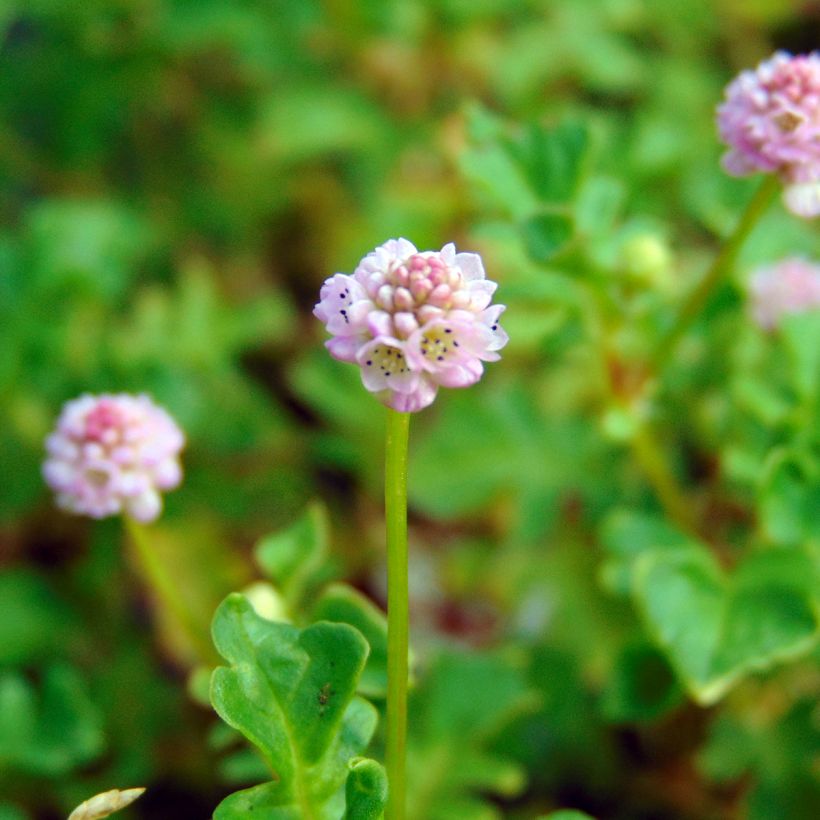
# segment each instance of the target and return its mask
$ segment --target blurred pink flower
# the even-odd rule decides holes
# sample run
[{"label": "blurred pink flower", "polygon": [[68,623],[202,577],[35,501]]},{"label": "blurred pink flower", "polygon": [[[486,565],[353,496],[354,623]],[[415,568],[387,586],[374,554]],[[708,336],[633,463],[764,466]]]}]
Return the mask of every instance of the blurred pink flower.
[{"label": "blurred pink flower", "polygon": [[820,215],[820,56],[817,52],[794,56],[780,50],[753,70],[743,71],[725,90],[726,99],[717,109],[718,126],[721,138],[730,148],[722,160],[725,170],[732,175],[743,176],[761,171],[778,174],[785,186],[784,199],[787,207],[802,218]]},{"label": "blurred pink flower", "polygon": [[755,321],[765,330],[774,330],[785,316],[820,308],[820,265],[813,264],[804,259],[795,257],[785,259],[773,265],[760,268],[754,274],[750,283],[751,309]]},{"label": "blurred pink flower", "polygon": [[325,281],[313,315],[322,320],[333,337],[325,344],[335,358],[359,365],[364,386],[385,404],[401,412],[415,412],[433,403],[439,387],[466,387],[478,381],[484,371],[482,362],[499,360],[498,352],[509,339],[497,321],[505,306],[490,304],[497,284],[486,279],[480,255],[472,253],[457,253],[452,243],[438,251],[419,252],[407,239],[394,239],[375,249],[362,260],[352,276],[337,274]]},{"label": "blurred pink flower", "polygon": [[86,394],[65,404],[53,432],[46,440],[47,458],[43,466],[44,479],[55,492],[57,505],[70,512],[95,518],[102,518],[123,513],[141,522],[153,521],[159,514],[162,506],[160,491],[173,489],[181,482],[182,473],[178,455],[184,444],[184,435],[169,414],[145,395],[105,394],[95,396]]}]

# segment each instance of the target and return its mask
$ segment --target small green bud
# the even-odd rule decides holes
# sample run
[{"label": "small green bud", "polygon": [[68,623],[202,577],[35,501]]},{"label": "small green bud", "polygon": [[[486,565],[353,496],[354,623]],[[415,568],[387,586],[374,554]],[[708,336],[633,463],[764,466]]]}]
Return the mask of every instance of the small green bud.
[{"label": "small green bud", "polygon": [[620,250],[620,262],[625,273],[631,278],[645,284],[665,289],[670,283],[670,271],[672,255],[667,243],[657,234],[647,233],[640,233],[632,236],[625,240]]}]

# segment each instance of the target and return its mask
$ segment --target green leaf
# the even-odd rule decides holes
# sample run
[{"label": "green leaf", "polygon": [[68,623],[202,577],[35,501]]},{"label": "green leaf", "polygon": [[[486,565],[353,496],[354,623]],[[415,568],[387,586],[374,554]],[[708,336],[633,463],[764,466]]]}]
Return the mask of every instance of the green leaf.
[{"label": "green leaf", "polygon": [[9,671],[0,676],[0,768],[6,764],[32,775],[59,776],[95,759],[103,750],[105,742],[99,713],[90,698],[83,681],[75,670],[67,666],[59,665],[46,669],[41,687],[37,688],[21,674]]},{"label": "green leaf", "polygon": [[693,544],[688,549],[669,553],[657,552],[644,555],[636,566],[634,596],[649,629],[692,696],[703,705],[714,703],[743,676],[800,656],[810,649],[818,637],[818,612],[813,599],[813,587],[817,582],[817,569],[806,555],[798,551],[772,550],[751,555],[730,576],[726,575],[706,548]]},{"label": "green leaf", "polygon": [[610,590],[621,595],[629,595],[633,584],[633,573],[636,561],[648,551],[672,551],[689,547],[691,540],[660,517],[621,508],[614,511],[606,518],[600,531],[600,537],[604,547],[610,557],[604,564],[601,570],[601,582]]},{"label": "green leaf", "polygon": [[619,180],[611,177],[598,176],[589,179],[580,189],[576,203],[575,211],[578,228],[583,233],[590,235],[600,235],[612,230],[621,211],[626,195],[625,185]]},{"label": "green leaf", "polygon": [[[260,114],[260,138],[263,155],[272,155],[286,162],[295,163],[334,153],[342,154],[356,152],[374,154],[376,147],[386,139],[384,121],[368,96],[356,90],[329,86],[323,82],[316,84],[292,84],[270,95]],[[297,122],[301,127],[293,128]]]},{"label": "green leaf", "polygon": [[120,294],[134,276],[150,245],[150,231],[134,213],[110,200],[89,200],[79,199],[50,199],[42,202],[28,212],[28,236],[31,248],[30,273],[41,288],[71,287],[76,292],[94,293],[110,298]]},{"label": "green leaf", "polygon": [[328,551],[328,528],[327,517],[324,507],[319,504],[312,504],[296,522],[286,529],[265,537],[256,547],[255,558],[263,570],[282,592],[291,607],[296,608],[303,598],[317,584],[317,576],[323,575]]},{"label": "green leaf", "polygon": [[801,458],[799,454],[784,451],[773,454],[763,478],[759,493],[759,516],[765,534],[774,543],[786,546],[797,546],[820,543],[820,469],[812,458]]},{"label": "green leaf", "polygon": [[382,817],[387,800],[388,786],[386,771],[379,763],[371,759],[361,758],[351,762],[346,785],[346,810],[345,820],[378,820]]},{"label": "green leaf", "polygon": [[360,754],[368,743],[376,726],[376,710],[354,693],[367,656],[367,641],[353,628],[344,624],[318,623],[302,630],[287,624],[269,622],[257,615],[245,597],[233,593],[218,608],[213,625],[213,638],[219,651],[232,665],[214,670],[211,691],[212,704],[221,717],[256,745],[274,774],[274,781],[232,795],[221,803],[214,816],[219,820],[245,817],[249,811],[268,818],[313,818],[317,820],[338,820],[344,807],[344,786],[350,759]]},{"label": "green leaf", "polygon": [[543,213],[531,217],[522,224],[521,229],[526,249],[532,258],[541,262],[546,262],[562,251],[573,236],[574,228],[572,219],[565,215],[552,213]]},{"label": "green leaf", "polygon": [[560,810],[547,815],[543,815],[536,819],[539,820],[595,820],[591,816],[583,812],[576,810]]},{"label": "green leaf", "polygon": [[524,171],[504,147],[498,144],[491,144],[466,150],[460,157],[460,168],[462,173],[472,185],[491,199],[495,205],[514,217],[520,217],[537,207],[538,201],[524,175]]},{"label": "green leaf", "polygon": [[67,643],[72,615],[47,583],[35,573],[20,569],[4,571],[0,576],[0,599],[3,603],[3,616],[0,620],[0,664],[9,665],[27,664],[41,658],[47,658]]},{"label": "green leaf", "polygon": [[711,779],[719,783],[730,783],[744,777],[750,785],[742,815],[750,820],[767,820],[771,818],[788,818],[792,820],[813,820],[820,797],[820,788],[815,767],[820,750],[820,739],[816,727],[816,696],[801,697],[784,715],[777,709],[766,708],[740,712],[724,711],[711,724],[707,741],[697,758],[698,767]]},{"label": "green leaf", "polygon": [[663,654],[653,646],[642,643],[628,644],[620,653],[603,694],[603,711],[608,718],[615,721],[647,721],[655,719],[679,703],[682,698],[682,693],[674,674]]},{"label": "green leaf", "polygon": [[[598,463],[597,440],[594,429],[576,417],[554,418],[547,424],[538,406],[539,399],[533,385],[508,382],[488,382],[467,391],[451,391],[442,402],[432,423],[415,436],[409,489],[412,505],[426,515],[445,520],[471,515],[482,516],[501,498],[509,498],[511,519],[519,518],[521,527],[537,535],[549,526],[556,507],[555,497],[571,484],[584,482],[590,471],[590,465]],[[549,453],[549,458],[534,457],[534,453]]]},{"label": "green leaf", "polygon": [[473,144],[459,156],[462,173],[477,187],[488,194],[495,205],[518,221],[542,206],[567,206],[573,201],[583,179],[590,147],[589,132],[585,124],[574,121],[565,121],[548,128],[539,123],[531,123],[521,132],[512,130],[480,108],[474,108],[468,115],[468,129]]},{"label": "green leaf", "polygon": [[790,358],[792,380],[798,395],[809,401],[817,402],[820,391],[820,312],[815,310],[789,316],[783,321],[781,328],[782,337]]},{"label": "green leaf", "polygon": [[408,805],[413,807],[413,817],[425,820],[468,820],[498,817],[493,808],[479,799],[479,793],[493,793],[509,797],[519,794],[525,785],[525,774],[519,766],[491,749],[493,739],[517,716],[536,707],[536,700],[516,659],[488,653],[480,654],[449,652],[438,658],[411,699],[408,763]]},{"label": "green leaf", "polygon": [[565,204],[573,198],[581,180],[590,144],[589,133],[585,124],[575,121],[566,120],[551,128],[546,128],[539,124],[532,124],[522,138],[510,142],[510,152],[518,158],[526,170],[530,182],[540,201],[553,204]]},{"label": "green leaf", "polygon": [[366,665],[360,679],[358,691],[365,696],[382,698],[386,696],[387,679],[387,628],[386,615],[366,597],[346,584],[331,584],[322,594],[312,611],[312,619],[340,623],[346,623],[357,629],[368,642],[370,649]]},{"label": "green leaf", "polygon": [[28,820],[28,817],[23,810],[11,804],[4,802],[0,803],[0,820]]}]

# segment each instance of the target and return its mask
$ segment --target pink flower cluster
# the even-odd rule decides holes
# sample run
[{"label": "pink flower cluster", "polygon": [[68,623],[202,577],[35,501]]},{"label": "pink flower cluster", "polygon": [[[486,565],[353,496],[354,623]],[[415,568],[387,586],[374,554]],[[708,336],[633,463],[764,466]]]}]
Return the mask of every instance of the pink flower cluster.
[{"label": "pink flower cluster", "polygon": [[725,89],[726,100],[716,109],[720,136],[730,149],[723,157],[723,166],[731,175],[744,176],[760,171],[778,174],[785,184],[784,197],[786,206],[794,213],[805,218],[820,215],[820,53],[793,56],[785,52],[777,52],[754,71],[744,71]]},{"label": "pink flower cluster", "polygon": [[802,258],[794,257],[785,259],[773,265],[758,269],[751,279],[750,286],[751,308],[754,319],[763,329],[770,330],[777,328],[785,316],[820,308],[820,265],[813,264]]},{"label": "pink flower cluster", "polygon": [[353,275],[337,274],[325,281],[314,314],[334,337],[325,344],[334,358],[359,365],[364,386],[388,406],[402,412],[416,412],[432,403],[439,387],[466,387],[478,381],[484,371],[482,362],[499,360],[498,352],[509,339],[497,321],[505,306],[490,304],[497,285],[486,278],[480,255],[473,253],[457,253],[453,244],[446,244],[441,251],[420,252],[406,239],[394,239],[375,249],[360,262]]},{"label": "pink flower cluster", "polygon": [[55,492],[58,506],[73,513],[99,518],[124,513],[141,522],[153,521],[159,514],[162,506],[160,491],[172,489],[180,483],[182,474],[178,456],[184,444],[184,435],[169,414],[145,395],[105,394],[95,396],[86,394],[65,404],[54,431],[46,440],[47,458],[43,467],[44,479]]}]

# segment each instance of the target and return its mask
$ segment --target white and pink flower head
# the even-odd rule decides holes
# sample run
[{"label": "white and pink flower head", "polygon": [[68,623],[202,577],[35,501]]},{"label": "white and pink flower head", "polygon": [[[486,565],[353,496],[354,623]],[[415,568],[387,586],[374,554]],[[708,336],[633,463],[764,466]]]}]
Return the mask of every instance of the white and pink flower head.
[{"label": "white and pink flower head", "polygon": [[764,330],[775,330],[786,316],[813,310],[820,310],[820,266],[798,257],[791,257],[772,265],[759,268],[752,277],[750,283],[751,311],[754,319]]},{"label": "white and pink flower head", "polygon": [[43,466],[44,479],[55,492],[58,506],[70,512],[95,518],[124,514],[144,523],[156,519],[162,508],[161,491],[173,489],[180,483],[182,475],[179,454],[184,444],[184,435],[169,414],[145,395],[112,394],[86,395],[65,403],[54,430],[46,440],[47,458]]},{"label": "white and pink flower head", "polygon": [[486,278],[480,255],[473,253],[456,253],[454,244],[447,244],[439,251],[419,251],[406,239],[394,239],[375,249],[360,262],[353,275],[337,274],[325,281],[313,314],[323,322],[333,337],[325,343],[333,357],[359,365],[364,386],[386,405],[401,412],[417,412],[433,402],[439,387],[466,387],[481,379],[484,361],[499,360],[498,352],[509,340],[497,321],[505,306],[490,304],[497,285]]},{"label": "white and pink flower head", "polygon": [[786,206],[799,217],[813,217],[820,214],[820,52],[794,56],[780,50],[753,71],[745,70],[726,88],[725,101],[717,108],[717,121],[721,138],[730,147],[722,160],[725,171],[737,177],[759,172],[776,173],[784,183],[784,198]]}]

